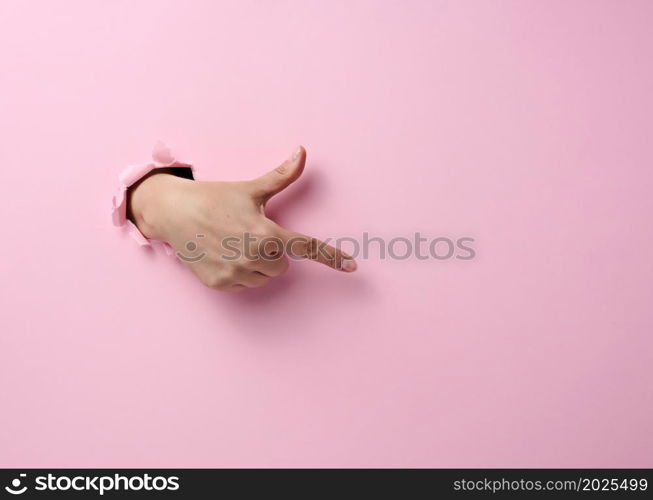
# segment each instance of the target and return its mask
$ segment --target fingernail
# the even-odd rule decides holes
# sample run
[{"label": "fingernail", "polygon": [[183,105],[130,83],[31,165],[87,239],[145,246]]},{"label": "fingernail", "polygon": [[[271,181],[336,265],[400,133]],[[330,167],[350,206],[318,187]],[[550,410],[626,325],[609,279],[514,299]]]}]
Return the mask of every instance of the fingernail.
[{"label": "fingernail", "polygon": [[341,263],[341,270],[347,272],[352,272],[356,270],[357,269],[357,265],[355,261],[351,259],[343,259]]},{"label": "fingernail", "polygon": [[301,153],[301,146],[294,151],[294,152],[292,156],[292,160],[296,160],[299,156]]}]

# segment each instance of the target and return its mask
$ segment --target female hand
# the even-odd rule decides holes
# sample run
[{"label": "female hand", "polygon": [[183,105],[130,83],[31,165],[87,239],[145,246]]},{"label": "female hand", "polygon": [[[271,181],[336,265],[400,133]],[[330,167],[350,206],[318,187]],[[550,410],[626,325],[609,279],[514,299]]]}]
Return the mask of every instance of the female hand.
[{"label": "female hand", "polygon": [[300,146],[291,157],[274,170],[254,180],[239,182],[206,182],[189,180],[166,173],[155,173],[130,189],[129,207],[132,220],[147,238],[166,242],[175,250],[176,254],[206,286],[220,290],[237,291],[249,287],[259,287],[288,269],[288,256],[314,260],[337,270],[348,272],[356,270],[356,262],[347,254],[314,238],[291,231],[281,227],[265,216],[265,203],[300,177],[305,165],[306,151]]}]

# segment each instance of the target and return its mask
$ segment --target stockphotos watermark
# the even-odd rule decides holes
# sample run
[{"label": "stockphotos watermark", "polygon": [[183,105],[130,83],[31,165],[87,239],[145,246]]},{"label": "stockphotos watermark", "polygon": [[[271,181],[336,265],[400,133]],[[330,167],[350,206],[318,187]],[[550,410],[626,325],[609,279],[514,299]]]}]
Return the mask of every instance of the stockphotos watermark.
[{"label": "stockphotos watermark", "polygon": [[245,231],[242,235],[225,236],[212,250],[206,243],[206,235],[198,233],[194,239],[186,242],[184,251],[176,251],[178,258],[189,263],[199,262],[213,251],[219,258],[227,261],[250,260],[276,260],[283,254],[294,259],[331,260],[332,252],[329,247],[333,247],[354,259],[371,259],[404,261],[414,259],[422,261],[428,260],[445,261],[454,259],[465,261],[473,260],[476,256],[475,240],[472,236],[452,237],[448,236],[426,237],[416,231],[411,237],[403,236],[384,237],[380,236],[371,236],[369,232],[363,232],[360,238],[348,237],[329,238],[322,240],[299,235],[285,239],[273,236],[261,237]]},{"label": "stockphotos watermark", "polygon": [[35,476],[33,485],[29,487],[26,473],[21,473],[18,477],[13,479],[9,485],[5,487],[5,491],[12,495],[18,496],[28,491],[71,492],[85,492],[103,495],[107,492],[134,491],[148,491],[152,492],[173,491],[179,490],[179,476],[152,476],[148,474],[126,476],[118,473],[110,475],[65,475],[48,473],[47,475]]}]

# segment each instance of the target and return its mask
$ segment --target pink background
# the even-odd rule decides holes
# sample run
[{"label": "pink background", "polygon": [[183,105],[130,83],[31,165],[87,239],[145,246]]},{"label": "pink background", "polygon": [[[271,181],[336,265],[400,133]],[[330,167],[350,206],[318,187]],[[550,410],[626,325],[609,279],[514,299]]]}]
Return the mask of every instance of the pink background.
[{"label": "pink background", "polygon": [[[0,122],[1,200],[5,216],[0,271],[0,466],[204,466],[653,466],[652,117],[653,3],[648,1],[216,1],[22,2],[0,2]],[[474,236],[477,259],[470,261],[365,260],[356,275],[345,275],[308,262],[296,263],[287,275],[265,289],[232,297],[202,287],[181,265],[160,254],[144,251],[111,225],[109,207],[118,171],[127,163],[145,161],[155,139],[163,139],[196,165],[200,179],[247,179],[273,168],[301,142],[310,154],[305,178],[274,205],[278,220],[290,228],[320,236],[358,236],[364,231],[387,236]]]}]

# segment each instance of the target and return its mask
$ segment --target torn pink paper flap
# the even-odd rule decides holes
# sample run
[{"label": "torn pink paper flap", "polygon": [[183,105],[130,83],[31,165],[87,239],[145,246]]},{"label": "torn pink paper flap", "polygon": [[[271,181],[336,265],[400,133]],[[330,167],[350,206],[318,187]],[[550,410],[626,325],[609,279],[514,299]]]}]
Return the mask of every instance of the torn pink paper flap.
[{"label": "torn pink paper flap", "polygon": [[126,215],[127,201],[127,189],[154,169],[167,167],[178,168],[189,168],[193,170],[192,164],[180,162],[176,161],[170,149],[162,141],[157,141],[152,152],[152,162],[146,164],[128,165],[119,175],[119,186],[117,191],[112,200],[112,218],[115,226],[127,226],[129,233],[140,246],[161,246],[169,256],[173,253],[172,249],[167,243],[156,240],[151,240],[147,238],[142,234],[134,223],[127,219]]}]

